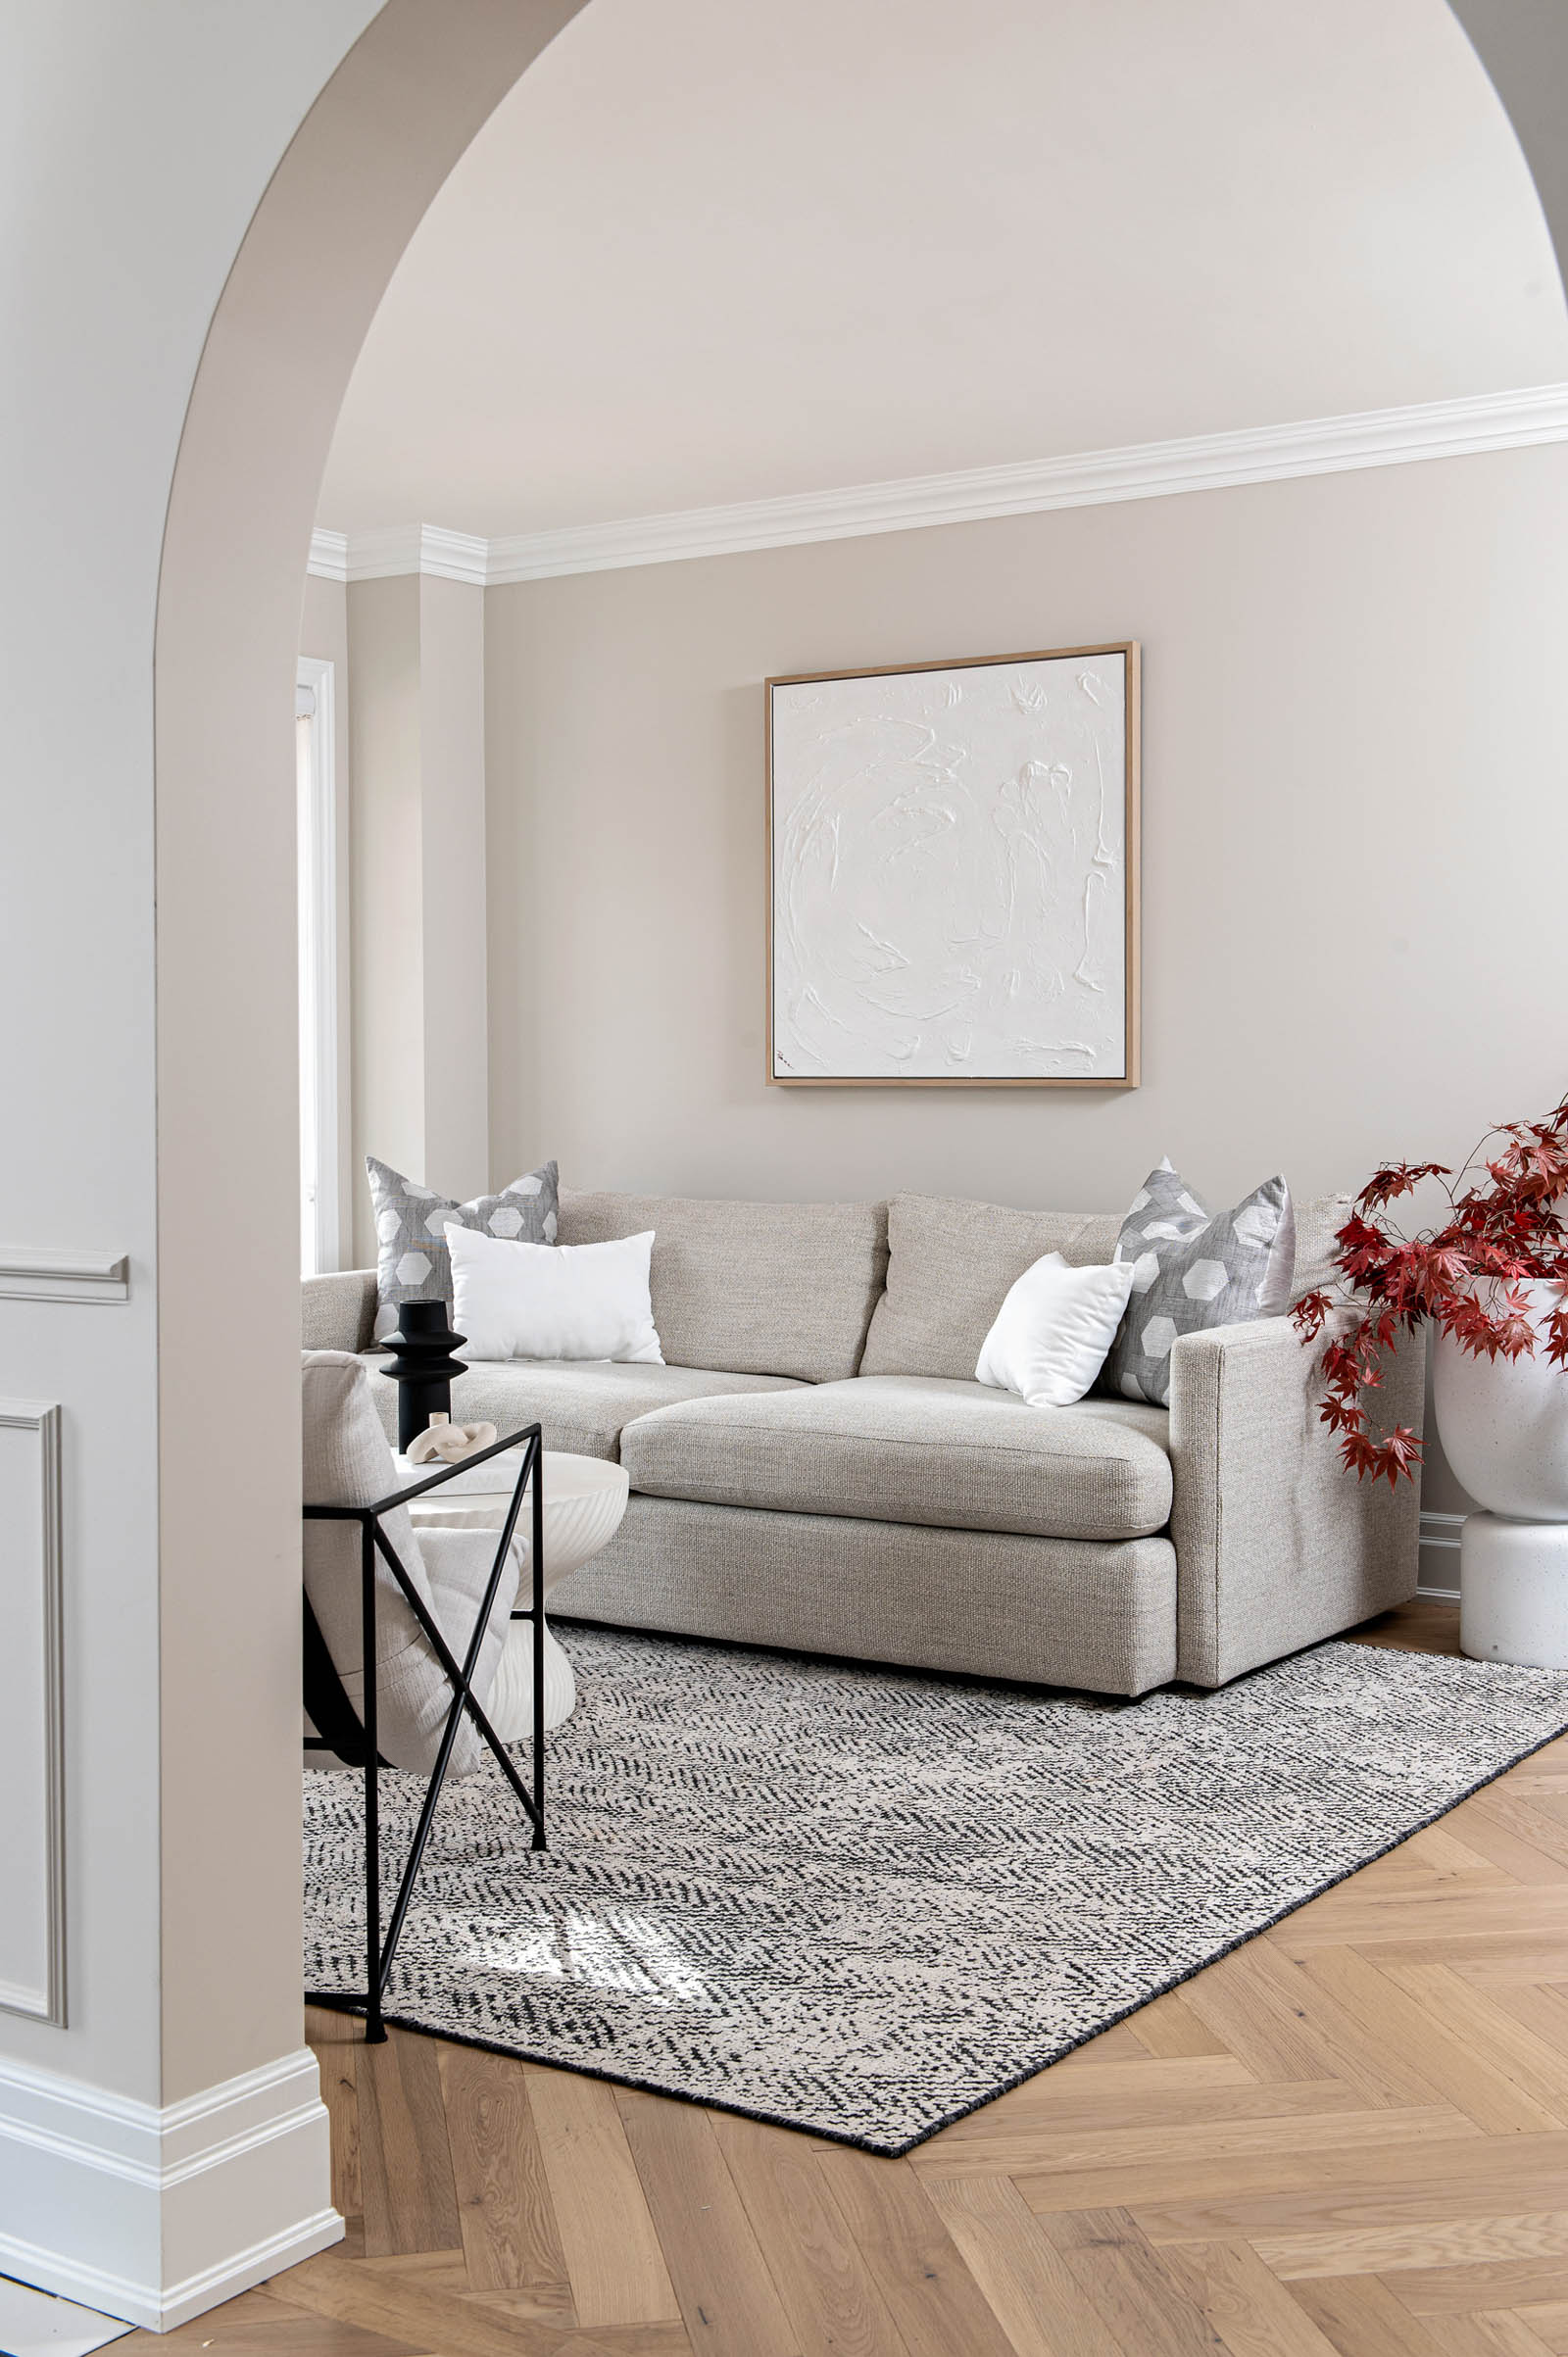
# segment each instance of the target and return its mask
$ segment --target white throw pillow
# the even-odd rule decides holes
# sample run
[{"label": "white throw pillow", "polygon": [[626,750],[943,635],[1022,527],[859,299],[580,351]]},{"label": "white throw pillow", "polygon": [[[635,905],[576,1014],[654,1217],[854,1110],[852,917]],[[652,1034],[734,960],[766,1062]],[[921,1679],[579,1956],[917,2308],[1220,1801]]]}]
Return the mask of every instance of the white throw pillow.
[{"label": "white throw pillow", "polygon": [[500,1240],[453,1223],[446,1230],[453,1270],[454,1323],[466,1340],[460,1355],[469,1359],[606,1360],[664,1364],[651,1305],[650,1267],[654,1231],[594,1245],[564,1246]]},{"label": "white throw pillow", "polygon": [[983,1345],[976,1368],[976,1381],[1020,1395],[1030,1406],[1067,1406],[1082,1399],[1094,1383],[1118,1329],[1131,1291],[1132,1268],[1122,1263],[1070,1267],[1058,1252],[1038,1258],[1012,1285]]}]

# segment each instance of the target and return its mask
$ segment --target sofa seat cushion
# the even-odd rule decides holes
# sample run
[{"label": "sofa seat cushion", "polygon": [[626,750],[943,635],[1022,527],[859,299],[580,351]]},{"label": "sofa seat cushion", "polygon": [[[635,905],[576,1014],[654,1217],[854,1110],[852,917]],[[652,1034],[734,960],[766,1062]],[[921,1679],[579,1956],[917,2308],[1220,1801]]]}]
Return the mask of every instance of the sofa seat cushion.
[{"label": "sofa seat cushion", "polygon": [[861,1378],[795,1391],[687,1399],[625,1424],[619,1452],[635,1493],[712,1503],[1045,1537],[1111,1542],[1156,1534],[1167,1524],[1173,1494],[1165,1410],[1126,1401],[1093,1399],[1071,1408],[1031,1408],[1018,1397],[956,1378]]},{"label": "sofa seat cushion", "polygon": [[[692,1402],[715,1394],[758,1394],[801,1388],[785,1378],[718,1373],[681,1366],[632,1363],[506,1360],[477,1362],[452,1385],[452,1414],[458,1422],[491,1421],[501,1436],[536,1422],[542,1426],[544,1449],[615,1460],[624,1425],[672,1403]],[[364,1362],[371,1369],[370,1390],[387,1435],[396,1437],[398,1387],[380,1371],[386,1355],[370,1352]]]}]

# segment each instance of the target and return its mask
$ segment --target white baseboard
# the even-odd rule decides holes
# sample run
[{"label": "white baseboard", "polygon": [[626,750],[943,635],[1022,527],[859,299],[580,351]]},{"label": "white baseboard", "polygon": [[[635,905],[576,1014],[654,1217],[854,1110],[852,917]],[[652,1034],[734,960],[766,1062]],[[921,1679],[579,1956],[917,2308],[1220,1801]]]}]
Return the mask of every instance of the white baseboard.
[{"label": "white baseboard", "polygon": [[1423,1510],[1420,1518],[1419,1594],[1437,1599],[1453,1601],[1458,1599],[1458,1566],[1460,1534],[1466,1517],[1462,1514]]},{"label": "white baseboard", "polygon": [[0,2272],[153,2331],[169,2330],[341,2238],[344,2222],[330,2205],[328,2122],[314,2056],[304,2049],[163,2109],[0,2059]]}]

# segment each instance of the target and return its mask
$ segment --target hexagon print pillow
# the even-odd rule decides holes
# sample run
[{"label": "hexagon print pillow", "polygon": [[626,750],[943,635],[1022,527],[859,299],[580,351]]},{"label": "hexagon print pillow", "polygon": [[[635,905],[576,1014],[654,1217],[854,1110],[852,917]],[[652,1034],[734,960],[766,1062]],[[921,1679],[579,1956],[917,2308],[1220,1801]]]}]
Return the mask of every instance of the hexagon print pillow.
[{"label": "hexagon print pillow", "polygon": [[413,1181],[374,1157],[365,1156],[372,1202],[378,1250],[375,1341],[379,1344],[396,1329],[402,1304],[407,1301],[441,1301],[453,1308],[453,1278],[444,1226],[451,1220],[501,1240],[554,1245],[558,1222],[558,1167],[554,1159],[513,1182],[500,1193],[459,1204]]},{"label": "hexagon print pillow", "polygon": [[1231,1209],[1211,1213],[1166,1158],[1145,1181],[1122,1222],[1113,1261],[1133,1264],[1129,1301],[1096,1389],[1103,1393],[1168,1406],[1172,1347],[1182,1335],[1283,1313],[1291,1299],[1296,1251],[1295,1218],[1289,1187],[1281,1174],[1266,1181]]}]

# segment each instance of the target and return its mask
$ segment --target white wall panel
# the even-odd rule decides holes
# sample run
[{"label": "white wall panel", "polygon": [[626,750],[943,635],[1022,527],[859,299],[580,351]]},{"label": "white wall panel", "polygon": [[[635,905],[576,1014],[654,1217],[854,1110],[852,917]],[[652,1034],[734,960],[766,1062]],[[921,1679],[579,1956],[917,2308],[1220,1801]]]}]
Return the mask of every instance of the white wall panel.
[{"label": "white wall panel", "polygon": [[65,2017],[62,1572],[60,1408],[55,1403],[0,1399],[0,1789],[7,1800],[0,1817],[0,2008],[63,2025]]}]

